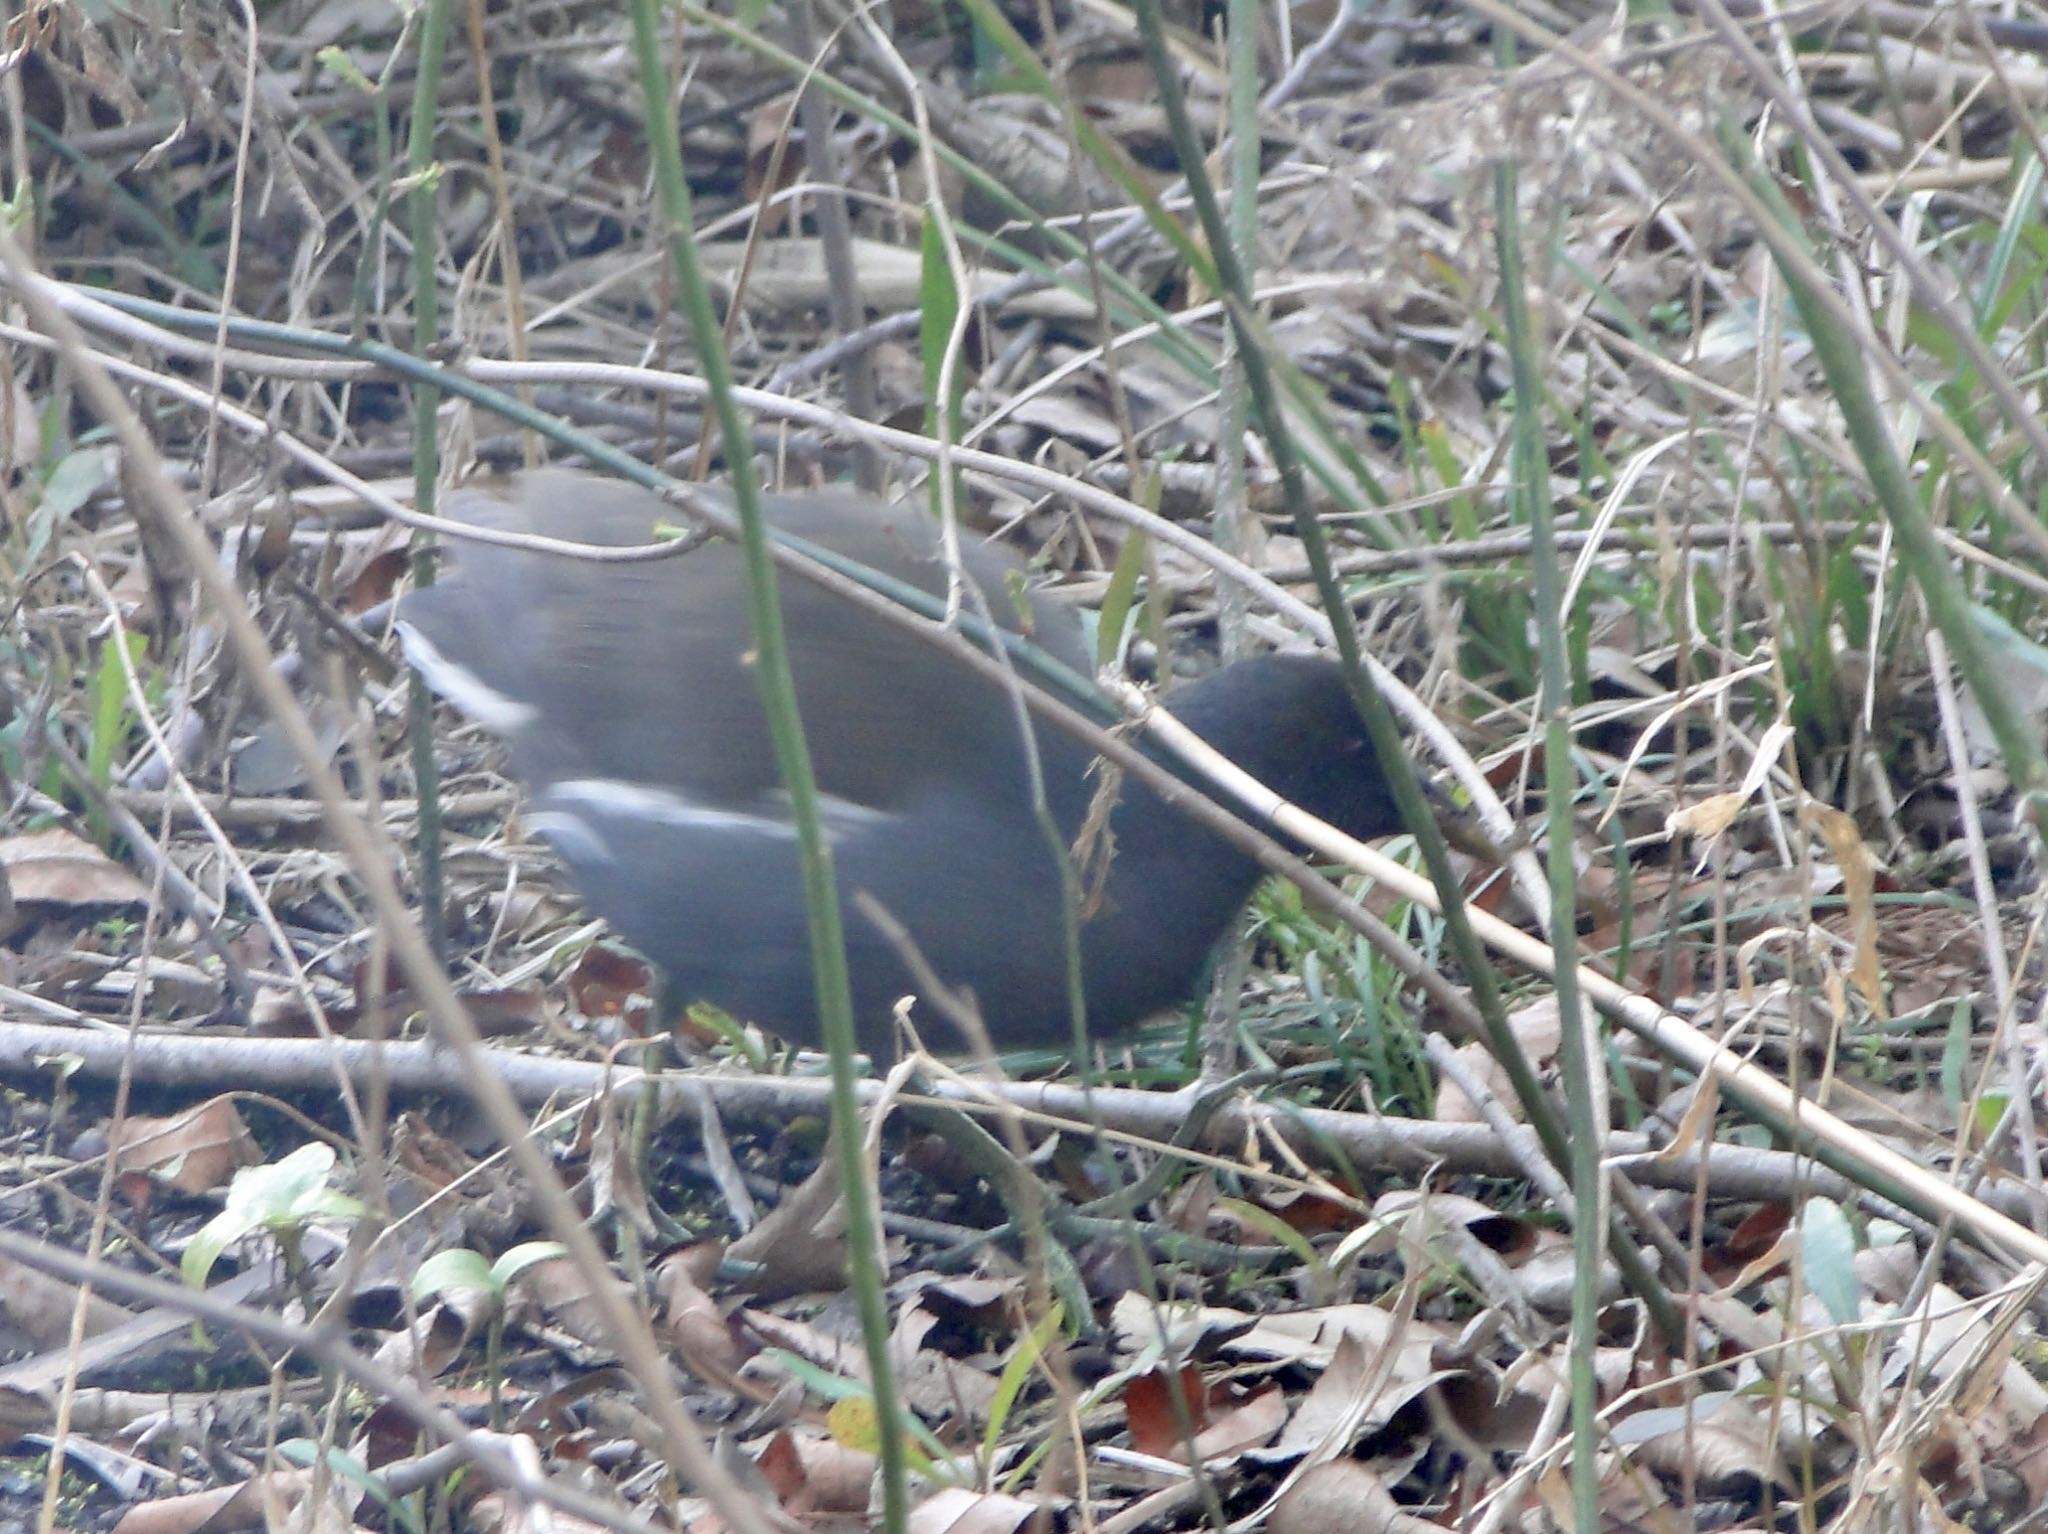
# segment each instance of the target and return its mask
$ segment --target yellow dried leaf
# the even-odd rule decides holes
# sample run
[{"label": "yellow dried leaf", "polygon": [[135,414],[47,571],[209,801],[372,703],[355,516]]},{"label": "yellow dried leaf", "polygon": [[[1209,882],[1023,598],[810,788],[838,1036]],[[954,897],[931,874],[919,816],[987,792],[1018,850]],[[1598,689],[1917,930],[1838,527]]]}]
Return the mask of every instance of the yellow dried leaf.
[{"label": "yellow dried leaf", "polygon": [[1746,796],[1738,792],[1730,792],[1710,796],[1692,805],[1673,811],[1666,819],[1667,836],[1688,835],[1708,840],[1718,836],[1732,824],[1742,807]]},{"label": "yellow dried leaf", "polygon": [[847,1397],[833,1404],[827,1415],[827,1426],[833,1441],[843,1447],[871,1454],[879,1452],[880,1443],[874,1402],[869,1397]]},{"label": "yellow dried leaf", "polygon": [[1842,874],[1842,893],[1853,923],[1854,957],[1850,978],[1877,1019],[1887,1018],[1874,903],[1875,863],[1852,817],[1831,806],[1810,803],[1806,810]]}]

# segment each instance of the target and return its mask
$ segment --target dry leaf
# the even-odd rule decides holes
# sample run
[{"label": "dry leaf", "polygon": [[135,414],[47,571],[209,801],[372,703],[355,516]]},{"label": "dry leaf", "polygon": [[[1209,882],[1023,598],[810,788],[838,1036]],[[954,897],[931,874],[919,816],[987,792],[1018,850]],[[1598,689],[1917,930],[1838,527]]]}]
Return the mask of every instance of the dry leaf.
[{"label": "dry leaf", "polygon": [[1271,1534],[1448,1534],[1445,1526],[1408,1513],[1397,1504],[1378,1475],[1365,1465],[1349,1459],[1316,1466],[1282,1496],[1265,1525]]},{"label": "dry leaf", "polygon": [[133,873],[80,836],[59,826],[0,839],[0,861],[17,907],[35,904],[64,908],[139,905],[148,903],[149,887]]},{"label": "dry leaf", "polygon": [[[578,1265],[568,1257],[544,1259],[523,1271],[522,1282],[553,1324],[581,1342],[599,1350],[609,1350],[612,1345],[611,1331],[604,1323],[586,1277]],[[614,1278],[607,1280],[624,1289],[623,1283]]]},{"label": "dry leaf", "polygon": [[[79,1287],[8,1259],[0,1257],[0,1344],[8,1353],[39,1352],[66,1346],[81,1293]],[[84,1336],[97,1336],[132,1319],[133,1312],[96,1294],[88,1300]]]},{"label": "dry leaf", "polygon": [[1854,930],[1854,960],[1849,976],[1877,1019],[1887,1018],[1874,898],[1876,863],[1852,818],[1831,806],[1809,802],[1807,812],[1818,829],[1840,871],[1843,897],[1848,907]]},{"label": "dry leaf", "polygon": [[1737,818],[1745,801],[1745,795],[1738,792],[1726,792],[1709,796],[1671,812],[1665,822],[1666,835],[1675,838],[1682,835],[1708,841],[1722,834]]},{"label": "dry leaf", "polygon": [[748,1286],[755,1295],[771,1297],[844,1286],[846,1271],[845,1239],[846,1215],[835,1158],[827,1157],[810,1177],[752,1230],[732,1244],[729,1257],[758,1265],[758,1275]]},{"label": "dry leaf", "polygon": [[1209,1422],[1205,1387],[1201,1372],[1192,1365],[1183,1365],[1171,1375],[1158,1369],[1135,1376],[1126,1383],[1122,1397],[1126,1424],[1133,1448],[1140,1452],[1176,1462],[1186,1462],[1190,1432],[1198,1438]]},{"label": "dry leaf", "polygon": [[[1541,1075],[1558,1055],[1562,1032],[1557,998],[1551,993],[1517,1009],[1507,1018],[1510,1031],[1518,1040],[1531,1067]],[[1486,1045],[1477,1042],[1459,1046],[1458,1052],[1470,1072],[1504,1109],[1520,1118],[1521,1110],[1505,1070]],[[1479,1110],[1452,1079],[1446,1078],[1438,1088],[1435,1117],[1441,1123],[1481,1122]]]},{"label": "dry leaf", "polygon": [[875,1468],[874,1455],[840,1445],[829,1436],[809,1430],[788,1430],[777,1433],[755,1463],[776,1493],[785,1511],[798,1516],[821,1512],[866,1515]]},{"label": "dry leaf", "polygon": [[654,1278],[663,1332],[691,1371],[711,1384],[729,1385],[734,1379],[746,1355],[723,1310],[702,1286],[716,1270],[720,1249],[716,1243],[704,1242],[669,1254],[655,1267]]},{"label": "dry leaf", "polygon": [[1048,1511],[1038,1503],[997,1493],[972,1491],[965,1488],[945,1487],[912,1509],[906,1524],[911,1534],[1013,1534],[1033,1518]]},{"label": "dry leaf", "polygon": [[129,1118],[111,1127],[108,1146],[118,1175],[141,1173],[184,1194],[199,1194],[225,1186],[237,1168],[259,1164],[263,1157],[230,1096],[219,1096],[173,1117],[161,1118]]}]

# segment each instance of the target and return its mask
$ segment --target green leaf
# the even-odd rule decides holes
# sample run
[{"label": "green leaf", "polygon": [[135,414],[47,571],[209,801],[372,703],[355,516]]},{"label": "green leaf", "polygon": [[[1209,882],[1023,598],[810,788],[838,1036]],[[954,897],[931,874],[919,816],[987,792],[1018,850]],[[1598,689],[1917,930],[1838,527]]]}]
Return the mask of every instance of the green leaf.
[{"label": "green leaf", "polygon": [[[123,646],[132,665],[143,655],[144,636],[135,632],[112,636],[102,647],[95,682],[94,720],[87,744],[87,772],[94,786],[104,792],[111,784],[113,760],[125,742],[130,718],[125,670],[121,658]],[[91,840],[103,846],[108,841],[103,813],[95,812],[90,818]]]},{"label": "green leaf", "polygon": [[237,1171],[227,1192],[224,1212],[245,1211],[257,1223],[292,1222],[302,1201],[324,1190],[337,1158],[331,1145],[316,1140],[294,1151],[277,1161]]},{"label": "green leaf", "polygon": [[1997,613],[1979,604],[1972,603],[1968,610],[1972,622],[1995,652],[2040,673],[2048,674],[2048,649],[2021,634]]},{"label": "green leaf", "polygon": [[567,1255],[567,1248],[562,1242],[550,1240],[539,1240],[516,1245],[500,1255],[489,1270],[495,1284],[501,1290],[509,1286],[520,1274],[539,1263],[552,1260]]},{"label": "green leaf", "polygon": [[58,525],[70,519],[91,497],[115,481],[116,450],[109,444],[97,443],[72,450],[57,462],[43,484],[41,493],[28,522],[27,563],[39,562]]},{"label": "green leaf", "polygon": [[1134,531],[1124,542],[1101,605],[1096,637],[1097,666],[1106,668],[1115,662],[1123,647],[1138,583],[1147,563],[1148,537],[1142,532]]},{"label": "green leaf", "polygon": [[927,429],[935,434],[941,418],[949,425],[948,440],[957,440],[967,373],[963,358],[955,361],[951,388],[942,399],[941,389],[943,366],[960,312],[960,296],[942,233],[934,220],[926,220],[921,236],[920,294],[920,350],[928,402]]},{"label": "green leaf", "polygon": [[1248,1225],[1261,1229],[1277,1244],[1286,1248],[1302,1263],[1314,1270],[1323,1269],[1323,1259],[1305,1234],[1274,1212],[1242,1199],[1225,1198],[1217,1200],[1217,1208],[1234,1215]]},{"label": "green leaf", "polygon": [[1013,1346],[999,1377],[996,1389],[986,1411],[988,1426],[981,1445],[984,1462],[992,1464],[1010,1411],[1022,1389],[1039,1366],[1046,1347],[1059,1328],[1063,1317],[1062,1307],[1055,1301],[1045,1316]]},{"label": "green leaf", "polygon": [[480,1253],[466,1248],[458,1248],[436,1252],[420,1265],[414,1274],[409,1287],[416,1301],[432,1298],[454,1289],[480,1290],[499,1298],[503,1295],[504,1285]]},{"label": "green leaf", "polygon": [[1837,1323],[1847,1326],[1860,1318],[1860,1286],[1854,1267],[1856,1244],[1853,1228],[1841,1206],[1829,1199],[1809,1198],[1801,1210],[1799,1240],[1805,1283]]},{"label": "green leaf", "polygon": [[256,1228],[258,1221],[245,1210],[223,1209],[198,1230],[189,1241],[181,1260],[181,1271],[187,1282],[196,1289],[204,1288],[213,1265],[227,1248]]},{"label": "green leaf", "polygon": [[323,1142],[311,1142],[276,1162],[239,1170],[230,1182],[222,1210],[195,1233],[181,1260],[181,1272],[196,1287],[203,1287],[213,1264],[228,1247],[256,1229],[294,1230],[322,1218],[354,1219],[362,1215],[365,1207],[358,1201],[326,1185],[336,1159],[334,1149]]},{"label": "green leaf", "polygon": [[1989,1135],[2003,1117],[2012,1101],[2011,1091],[1986,1091],[1975,1103],[1976,1127],[1980,1135]]}]

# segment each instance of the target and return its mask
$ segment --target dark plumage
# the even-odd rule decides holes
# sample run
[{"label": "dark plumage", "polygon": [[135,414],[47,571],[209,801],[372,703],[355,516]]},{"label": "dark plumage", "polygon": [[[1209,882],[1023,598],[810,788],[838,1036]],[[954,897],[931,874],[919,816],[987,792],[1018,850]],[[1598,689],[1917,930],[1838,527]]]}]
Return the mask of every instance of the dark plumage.
[{"label": "dark plumage", "polygon": [[[818,1039],[796,849],[753,676],[739,550],[719,541],[670,560],[602,565],[463,543],[437,585],[405,598],[399,617],[408,655],[438,689],[505,736],[532,800],[531,822],[550,840],[592,908],[668,973],[681,999],[704,999],[801,1042]],[[799,701],[836,860],[860,1038],[871,1051],[887,1047],[893,1003],[914,988],[894,950],[849,901],[865,889],[902,923],[941,980],[970,990],[998,1047],[1059,1043],[1070,1038],[1057,865],[1030,804],[1012,700],[926,645],[799,579],[780,584]],[[1100,897],[1080,931],[1090,1030],[1112,1034],[1190,996],[1208,953],[1257,882],[1256,864],[1128,780],[1113,815],[1114,851]],[[1303,807],[1360,837],[1399,829],[1377,764],[1334,665],[1317,657],[1272,656],[1240,662],[1173,692],[1167,702],[1197,734]],[[475,524],[608,545],[645,544],[674,511],[627,483],[548,470],[523,476],[510,496],[472,488],[450,497],[448,515]],[[923,512],[844,495],[770,497],[775,525],[936,594],[946,587],[935,531]],[[1089,753],[1061,732],[1035,731],[1051,810],[1070,845],[1095,791]],[[1032,603],[1034,639],[1084,674],[1088,657],[1075,615],[1048,602]],[[1016,626],[1008,557],[979,545],[965,559],[1000,622]],[[914,1013],[934,1044],[956,1043],[929,1007]]]}]

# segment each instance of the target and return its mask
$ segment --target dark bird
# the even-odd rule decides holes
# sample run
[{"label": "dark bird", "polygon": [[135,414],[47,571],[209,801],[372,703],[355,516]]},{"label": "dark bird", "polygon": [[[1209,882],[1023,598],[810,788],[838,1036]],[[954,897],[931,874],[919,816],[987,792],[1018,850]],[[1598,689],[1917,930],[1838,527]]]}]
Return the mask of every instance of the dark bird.
[{"label": "dark bird", "polygon": [[[554,846],[589,905],[667,974],[679,1000],[706,1000],[799,1042],[819,1039],[797,847],[754,677],[740,550],[719,539],[669,560],[606,564],[459,542],[440,581],[403,599],[398,620],[406,653],[435,689],[503,737],[531,797],[530,824]],[[864,890],[897,920],[940,981],[969,991],[997,1048],[1059,1044],[1071,1038],[1060,870],[1033,801],[1012,697],[901,629],[799,578],[779,582],[791,662],[840,890],[857,1025],[865,1049],[886,1052],[895,1003],[918,988],[897,949],[851,902]],[[1209,953],[1260,877],[1255,862],[1127,778],[1111,812],[1108,868],[1079,922],[1081,969],[1090,1032],[1114,1034],[1190,997]],[[1167,705],[1204,740],[1305,809],[1362,838],[1400,829],[1380,769],[1335,664],[1317,657],[1273,655],[1238,662],[1171,692]],[[468,524],[610,546],[647,544],[679,514],[645,489],[568,471],[525,473],[510,493],[471,487],[449,497],[447,515]],[[842,494],[767,497],[772,524],[936,595],[947,589],[936,529],[925,512]],[[1075,844],[1096,791],[1090,751],[1045,725],[1034,730],[1047,804],[1063,846]],[[992,546],[969,545],[963,563],[999,623],[1018,628],[1017,564]],[[1031,638],[1085,676],[1091,668],[1077,615],[1049,601],[1029,601]],[[922,1004],[913,1014],[934,1044],[957,1042]]]}]

